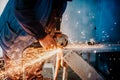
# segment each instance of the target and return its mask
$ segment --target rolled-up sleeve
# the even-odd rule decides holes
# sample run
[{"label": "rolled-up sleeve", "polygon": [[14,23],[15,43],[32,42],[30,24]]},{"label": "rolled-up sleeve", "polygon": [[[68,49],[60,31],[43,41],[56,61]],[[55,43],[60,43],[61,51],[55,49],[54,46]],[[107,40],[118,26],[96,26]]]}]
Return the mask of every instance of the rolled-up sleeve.
[{"label": "rolled-up sleeve", "polygon": [[35,6],[37,2],[37,0],[15,0],[14,11],[15,11],[15,15],[20,24],[25,31],[29,34],[33,36],[37,39],[41,39],[45,37],[47,34],[46,34],[44,29],[42,25],[38,19],[37,21],[37,17],[35,11]]}]

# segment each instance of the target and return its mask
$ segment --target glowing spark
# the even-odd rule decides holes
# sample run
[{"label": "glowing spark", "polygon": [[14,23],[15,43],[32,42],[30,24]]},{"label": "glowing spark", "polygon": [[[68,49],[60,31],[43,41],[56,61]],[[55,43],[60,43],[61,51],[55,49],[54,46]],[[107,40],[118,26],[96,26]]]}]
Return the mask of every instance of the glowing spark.
[{"label": "glowing spark", "polygon": [[78,10],[77,13],[80,14],[81,12],[82,11]]},{"label": "glowing spark", "polygon": [[118,23],[114,22],[115,25]]}]

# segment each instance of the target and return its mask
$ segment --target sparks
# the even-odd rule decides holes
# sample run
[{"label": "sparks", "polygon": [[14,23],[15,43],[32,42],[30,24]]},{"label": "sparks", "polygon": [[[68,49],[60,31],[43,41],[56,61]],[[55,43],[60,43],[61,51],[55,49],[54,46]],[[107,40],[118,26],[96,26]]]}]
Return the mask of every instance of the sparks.
[{"label": "sparks", "polygon": [[21,79],[26,79],[26,73],[34,73],[28,70],[31,70],[31,67],[34,71],[35,68],[39,68],[37,67],[43,63],[41,62],[43,62],[47,59],[60,52],[62,50],[59,48],[53,50],[47,51],[40,50],[42,49],[40,48],[29,48],[23,52],[23,57],[21,59],[15,60],[11,60],[7,63],[9,64],[5,66],[6,70],[4,71],[0,71],[0,79],[4,79],[2,78],[6,76],[4,75],[8,75],[14,79],[20,79],[18,78],[22,75],[23,78]]}]

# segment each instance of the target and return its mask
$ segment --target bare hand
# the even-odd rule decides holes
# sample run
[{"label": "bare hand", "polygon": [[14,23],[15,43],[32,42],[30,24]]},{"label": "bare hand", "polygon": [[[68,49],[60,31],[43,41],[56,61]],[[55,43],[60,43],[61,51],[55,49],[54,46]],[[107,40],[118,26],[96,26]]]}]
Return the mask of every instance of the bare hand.
[{"label": "bare hand", "polygon": [[40,43],[45,50],[48,50],[56,48],[56,43],[54,39],[48,34],[45,38],[39,40]]}]

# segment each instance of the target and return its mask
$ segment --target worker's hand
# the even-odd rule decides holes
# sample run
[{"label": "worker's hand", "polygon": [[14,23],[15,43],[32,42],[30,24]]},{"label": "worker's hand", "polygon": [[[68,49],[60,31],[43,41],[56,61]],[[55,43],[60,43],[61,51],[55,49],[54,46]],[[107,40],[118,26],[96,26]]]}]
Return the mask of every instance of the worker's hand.
[{"label": "worker's hand", "polygon": [[50,50],[56,48],[56,43],[54,39],[48,34],[45,38],[41,39],[39,39],[39,41],[42,46],[45,50]]}]

